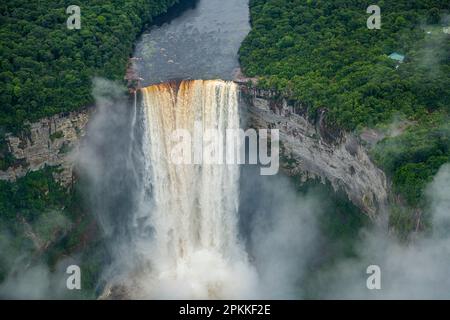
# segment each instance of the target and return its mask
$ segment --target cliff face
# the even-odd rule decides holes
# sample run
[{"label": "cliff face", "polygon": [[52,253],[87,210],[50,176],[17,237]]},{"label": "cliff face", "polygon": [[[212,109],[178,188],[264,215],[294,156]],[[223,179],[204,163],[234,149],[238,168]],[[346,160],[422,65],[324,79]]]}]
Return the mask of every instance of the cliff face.
[{"label": "cliff face", "polygon": [[[246,102],[246,107],[243,112],[250,127],[261,128],[279,128],[282,152],[281,165],[289,175],[300,175],[303,179],[318,178],[323,181],[328,180],[336,190],[340,188],[346,192],[350,200],[374,220],[387,202],[387,185],[384,173],[374,165],[360,141],[359,137],[327,127],[325,121],[325,110],[321,111],[317,120],[313,122],[307,119],[303,106],[277,97],[273,92],[249,88],[241,83],[241,96]],[[57,115],[32,124],[29,135],[19,137],[8,135],[6,140],[10,151],[16,159],[15,165],[0,173],[0,179],[13,181],[31,171],[40,169],[47,165],[61,167],[55,178],[67,187],[72,181],[73,153],[79,147],[80,139],[85,133],[86,127],[91,111],[86,109],[81,111]]]},{"label": "cliff face", "polygon": [[9,151],[16,159],[14,165],[4,171],[0,171],[0,179],[5,180],[14,181],[18,178],[24,176],[29,171],[35,171],[41,169],[46,165],[53,166],[59,166],[60,170],[55,175],[55,179],[65,186],[69,186],[72,181],[73,153],[79,146],[80,138],[85,134],[85,130],[91,110],[85,109],[81,111],[63,114],[59,114],[48,118],[44,118],[37,122],[30,124],[30,130],[21,136],[6,135],[6,140]]},{"label": "cliff face", "polygon": [[247,118],[248,126],[256,128],[276,128],[280,129],[281,151],[281,166],[291,175],[300,175],[303,180],[311,178],[318,178],[323,181],[328,180],[336,191],[340,188],[345,191],[349,199],[373,219],[377,218],[379,212],[383,210],[387,200],[387,186],[385,174],[373,164],[357,136],[327,127],[325,121],[326,110],[321,110],[315,122],[308,120],[304,107],[295,102],[280,98],[273,92],[250,88],[241,83],[242,98],[246,101]]}]

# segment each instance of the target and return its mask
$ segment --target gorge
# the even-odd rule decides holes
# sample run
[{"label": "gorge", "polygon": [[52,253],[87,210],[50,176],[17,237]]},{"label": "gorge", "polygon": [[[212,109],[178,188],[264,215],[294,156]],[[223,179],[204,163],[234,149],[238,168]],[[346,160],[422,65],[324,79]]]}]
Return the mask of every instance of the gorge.
[{"label": "gorge", "polygon": [[[363,146],[355,144],[356,152],[349,153],[346,140],[331,142],[323,134],[318,126],[299,115],[293,113],[293,108],[241,84],[219,81],[187,81],[150,86],[142,89],[138,95],[129,99],[106,101],[100,97],[100,109],[78,114],[71,114],[60,122],[78,125],[75,119],[92,117],[91,123],[84,121],[75,132],[87,134],[85,143],[74,138],[73,143],[76,148],[63,157],[56,158],[59,162],[50,162],[48,158],[33,162],[37,169],[47,165],[61,164],[66,170],[62,182],[71,180],[76,152],[82,155],[77,176],[94,178],[94,182],[89,189],[98,221],[107,238],[112,237],[116,239],[110,244],[114,259],[136,261],[130,266],[121,266],[122,262],[113,262],[115,277],[105,287],[102,298],[174,298],[254,298],[260,281],[245,248],[239,225],[239,166],[175,166],[169,160],[170,132],[177,128],[192,130],[195,120],[205,123],[204,129],[217,127],[221,130],[241,127],[268,128],[275,127],[280,128],[283,156],[293,156],[298,163],[281,163],[289,175],[303,176],[303,180],[316,177],[323,181],[331,181],[335,190],[343,189],[349,198],[373,219],[377,219],[377,210],[385,202],[384,175],[370,162]],[[50,145],[52,131],[42,130],[44,121],[32,126],[37,134],[32,136],[41,148],[33,147],[32,141],[27,141],[31,146],[15,154],[16,158],[33,159],[44,151],[51,153]],[[329,159],[336,155],[334,161],[311,167],[310,149],[314,150],[315,164],[319,163],[316,159]],[[232,275],[241,274],[241,287],[227,287]],[[97,154],[100,149],[111,149],[107,154]],[[122,157],[110,156],[118,152],[122,153]],[[279,121],[286,121],[287,126],[280,126]],[[61,140],[69,137],[65,130]],[[372,181],[379,181],[380,190]],[[365,196],[373,202],[363,201]],[[116,90],[107,87],[106,91]],[[115,217],[111,215],[114,207]],[[206,270],[218,270],[212,273]]]},{"label": "gorge", "polygon": [[[286,99],[278,98],[275,92],[270,92],[253,88],[239,80],[237,83],[242,113],[242,117],[248,122],[246,127],[263,128],[278,127],[281,131],[281,140],[284,154],[283,159],[292,158],[291,163],[284,161],[284,168],[291,175],[303,175],[305,179],[318,177],[321,181],[329,180],[335,189],[343,188],[352,202],[353,202],[372,218],[376,217],[378,209],[386,205],[387,189],[386,179],[381,170],[376,167],[370,159],[367,153],[367,149],[361,144],[362,139],[349,134],[329,138],[330,134],[324,130],[323,123],[315,123],[301,113],[302,108],[288,103]],[[31,135],[19,137],[12,135],[8,137],[8,144],[14,158],[18,160],[18,164],[0,172],[1,179],[11,181],[23,176],[29,171],[35,171],[46,166],[60,166],[64,169],[57,178],[63,185],[68,186],[72,180],[72,171],[74,163],[73,152],[77,150],[80,140],[84,136],[87,124],[89,119],[95,111],[87,109],[82,111],[48,118],[31,125]],[[72,152],[61,153],[60,149],[63,144],[67,145]],[[57,132],[63,133],[58,137],[54,137]],[[322,159],[318,165],[318,159]]]},{"label": "gorge", "polygon": [[[108,299],[282,299],[359,297],[368,298],[443,295],[448,285],[446,274],[447,258],[436,252],[448,249],[448,237],[441,233],[420,234],[422,212],[417,211],[413,225],[415,241],[405,246],[393,235],[388,225],[392,210],[408,210],[399,197],[393,200],[392,182],[373,160],[372,148],[381,138],[368,137],[367,131],[343,129],[330,120],[327,106],[316,105],[316,110],[311,111],[311,104],[286,94],[289,90],[268,89],[267,79],[247,78],[242,74],[237,52],[245,38],[258,47],[262,43],[250,37],[249,2],[240,0],[201,0],[184,2],[153,21],[136,42],[125,79],[129,84],[93,76],[91,83],[94,106],[57,114],[26,124],[23,131],[4,134],[8,161],[2,162],[0,181],[9,188],[2,199],[18,195],[19,209],[5,205],[10,219],[23,231],[21,243],[8,236],[0,237],[0,246],[14,267],[18,261],[29,261],[24,268],[8,273],[1,269],[4,256],[0,255],[0,296],[27,294],[28,285],[22,282],[44,272],[45,276],[33,297],[80,297],[60,287],[65,267],[70,264],[80,265],[88,298]],[[190,135],[215,133],[216,148],[227,149],[227,131],[240,129],[262,133],[276,131],[280,138],[279,171],[274,175],[262,175],[265,163],[213,163],[196,161],[196,141],[188,151],[188,161],[172,162],[176,143],[173,138],[179,130]],[[431,220],[446,223],[448,167],[444,166],[426,188],[427,214]],[[381,264],[387,292],[366,291],[365,270],[371,264]],[[201,156],[214,158],[216,150],[203,140]],[[17,260],[9,252],[31,246],[28,260],[20,251]],[[276,45],[288,50],[294,42],[287,36]],[[439,281],[428,281],[424,269],[430,269]],[[35,197],[42,215],[28,205]],[[317,87],[306,81],[311,90],[306,96],[316,94]],[[253,1],[256,13],[266,2]],[[278,10],[268,7],[267,11],[278,18]],[[273,147],[266,157],[279,157]],[[273,140],[263,137],[271,147],[278,146]],[[250,62],[247,50],[241,56]],[[245,141],[232,149],[247,146]],[[254,157],[255,149],[245,156]]]}]

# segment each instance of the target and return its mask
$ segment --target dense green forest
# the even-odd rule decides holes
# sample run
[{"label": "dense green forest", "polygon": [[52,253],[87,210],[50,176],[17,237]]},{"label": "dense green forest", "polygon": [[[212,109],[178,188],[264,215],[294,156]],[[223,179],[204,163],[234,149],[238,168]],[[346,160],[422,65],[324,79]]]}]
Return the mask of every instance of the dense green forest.
[{"label": "dense green forest", "polygon": [[[132,51],[134,41],[147,23],[151,23],[154,17],[164,12],[179,0],[90,0],[81,2],[65,1],[8,0],[0,2],[0,170],[5,170],[16,161],[7,148],[4,134],[9,131],[17,133],[25,129],[24,123],[61,112],[74,110],[93,103],[91,92],[91,79],[98,76],[114,80],[123,80],[128,58]],[[53,179],[53,172],[59,168],[48,168],[32,172],[14,182],[0,181],[0,283],[6,279],[22,272],[29,266],[43,265],[52,273],[62,257],[76,256],[83,270],[82,287],[86,289],[81,293],[73,293],[72,298],[95,298],[95,291],[102,264],[105,260],[105,251],[97,235],[95,220],[83,206],[82,188],[76,185],[69,190],[62,187]],[[66,23],[67,17],[66,8],[77,3],[81,9],[81,30],[68,30]]]},{"label": "dense green forest", "polygon": [[[365,24],[370,14],[366,14],[367,2],[351,0],[330,1],[314,0],[251,0],[252,31],[241,46],[240,57],[245,73],[250,76],[263,76],[260,85],[277,89],[285,94],[299,99],[304,104],[314,110],[321,107],[328,107],[330,120],[347,129],[354,129],[359,125],[374,125],[382,121],[390,121],[395,114],[402,113],[408,116],[417,116],[439,109],[449,110],[450,88],[450,35],[443,33],[440,24],[449,24],[448,13],[450,4],[447,0],[429,1],[378,1],[381,11],[381,30],[369,30]],[[406,55],[406,62],[396,69],[396,62],[387,56],[395,51]]]},{"label": "dense green forest", "polygon": [[[372,127],[382,130],[400,119],[411,124],[402,135],[386,138],[374,147],[373,157],[388,174],[393,183],[394,191],[401,195],[409,206],[424,206],[422,196],[423,188],[432,178],[442,164],[450,160],[450,134],[449,123],[450,101],[450,34],[445,34],[443,28],[450,25],[450,2],[446,0],[422,0],[378,1],[374,2],[381,8],[381,29],[368,29],[366,22],[370,15],[365,11],[371,2],[356,0],[250,0],[252,30],[240,49],[241,64],[246,75],[259,78],[258,86],[277,90],[281,95],[298,100],[307,108],[312,117],[319,108],[326,108],[328,122],[349,131]],[[388,56],[395,52],[405,56],[404,63],[399,63]]]},{"label": "dense green forest", "polygon": [[[21,130],[26,119],[31,121],[60,112],[73,110],[93,103],[91,92],[91,79],[96,76],[117,80],[123,79],[128,57],[132,51],[133,43],[145,24],[150,23],[153,17],[164,12],[179,0],[89,0],[77,2],[66,0],[7,0],[0,3],[0,126],[3,132]],[[81,10],[81,29],[68,30],[66,22],[69,17],[65,9],[70,5],[79,5]]]},{"label": "dense green forest", "polygon": [[[393,189],[390,223],[401,238],[406,239],[417,226],[417,208],[425,208],[427,204],[422,192],[442,165],[450,161],[450,35],[442,31],[450,25],[450,2],[446,0],[380,0],[373,3],[381,7],[381,30],[369,30],[365,22],[370,15],[366,11],[371,2],[356,0],[250,0],[252,30],[242,45],[239,54],[243,71],[247,76],[258,77],[258,87],[276,90],[282,96],[300,101],[313,119],[318,109],[326,108],[328,124],[357,133],[372,127],[387,136],[370,148],[372,158],[388,175]],[[92,104],[91,81],[96,76],[121,81],[137,35],[158,15],[180,0],[86,0],[78,3],[70,0],[4,0],[0,5],[0,171],[16,163],[7,146],[4,134],[8,132],[18,133],[26,128],[26,123],[61,112],[71,111]],[[86,190],[79,181],[68,191],[54,180],[55,167],[46,167],[40,171],[32,172],[14,182],[0,181],[0,283],[21,273],[31,266],[43,265],[52,273],[64,257],[76,258],[83,271],[82,286],[85,290],[74,298],[95,298],[101,269],[108,259],[95,219],[85,206]],[[323,206],[331,214],[319,216],[319,227],[325,236],[322,240],[322,259],[332,265],[340,256],[353,257],[360,237],[359,231],[370,223],[341,191],[335,194],[330,185],[316,187],[314,182],[299,181],[295,181],[299,193],[305,193],[308,186],[317,194],[322,190]],[[68,5],[79,5],[81,9],[81,30],[69,30],[66,25]],[[405,56],[403,64],[391,59],[389,55],[395,52]],[[313,297],[315,286],[319,280],[311,276],[308,286]],[[392,135],[392,128],[398,128],[401,123],[403,128]],[[421,223],[425,229],[428,223],[425,216]]]}]

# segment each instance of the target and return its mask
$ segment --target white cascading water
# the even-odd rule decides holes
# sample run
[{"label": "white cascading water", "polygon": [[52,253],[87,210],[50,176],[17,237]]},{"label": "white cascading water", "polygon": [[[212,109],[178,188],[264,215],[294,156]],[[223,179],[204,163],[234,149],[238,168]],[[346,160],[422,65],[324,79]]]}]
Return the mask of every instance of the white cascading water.
[{"label": "white cascading water", "polygon": [[239,165],[211,165],[207,164],[187,165],[177,165],[170,162],[170,153],[174,143],[171,139],[171,134],[177,129],[188,130],[194,137],[195,123],[201,123],[203,132],[210,129],[215,129],[224,134],[226,129],[239,129],[238,92],[236,83],[217,80],[195,80],[155,85],[142,89],[145,120],[144,150],[146,166],[146,175],[145,182],[152,193],[152,205],[147,214],[154,233],[148,247],[147,255],[150,262],[150,270],[139,281],[139,288],[136,292],[140,298],[185,298],[190,299],[219,298],[252,298],[255,294],[256,274],[248,262],[247,254],[239,242],[237,226],[238,222],[237,216],[239,196]]}]

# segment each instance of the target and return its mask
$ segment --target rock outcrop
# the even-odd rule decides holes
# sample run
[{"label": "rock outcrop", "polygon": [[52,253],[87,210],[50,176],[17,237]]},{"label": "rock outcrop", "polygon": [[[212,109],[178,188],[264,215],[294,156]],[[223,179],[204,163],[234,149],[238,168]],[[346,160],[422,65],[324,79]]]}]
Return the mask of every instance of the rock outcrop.
[{"label": "rock outcrop", "polygon": [[248,126],[256,128],[276,128],[280,129],[281,161],[282,168],[291,175],[299,175],[304,179],[317,178],[323,181],[328,180],[335,190],[340,189],[344,190],[350,200],[373,219],[378,218],[378,213],[382,211],[387,201],[387,184],[385,175],[380,169],[376,167],[369,157],[367,151],[360,142],[360,138],[348,133],[328,127],[325,120],[327,110],[320,110],[315,121],[309,120],[305,109],[298,102],[290,101],[280,97],[274,92],[256,89],[241,83],[241,92],[246,104]]},{"label": "rock outcrop", "polygon": [[[300,175],[304,180],[315,178],[329,181],[336,190],[341,189],[345,191],[352,202],[374,219],[385,206],[387,199],[387,185],[384,173],[376,167],[369,157],[366,149],[361,142],[360,137],[328,127],[325,120],[327,110],[321,110],[315,122],[308,119],[305,109],[297,102],[281,98],[274,92],[256,89],[248,86],[246,83],[240,82],[241,96],[246,102],[245,115],[248,119],[248,125],[257,128],[279,128],[282,152],[281,165],[289,175]],[[54,178],[67,187],[72,181],[73,153],[79,147],[80,139],[84,135],[91,110],[85,109],[77,112],[56,115],[31,124],[29,134],[19,137],[7,134],[6,140],[10,151],[16,160],[14,165],[5,171],[0,171],[0,179],[13,181],[31,171],[38,170],[47,165],[60,167]]]},{"label": "rock outcrop", "polygon": [[71,185],[72,179],[72,175],[73,161],[72,156],[74,151],[79,147],[80,139],[84,134],[91,110],[84,109],[76,112],[65,113],[42,119],[40,121],[30,124],[29,130],[19,136],[15,136],[10,134],[6,135],[6,141],[9,151],[15,159],[15,163],[5,171],[0,171],[0,180],[14,181],[19,178],[25,175],[30,171],[35,171],[41,169],[45,166],[58,166],[60,170],[55,173],[55,179],[65,186]]}]

